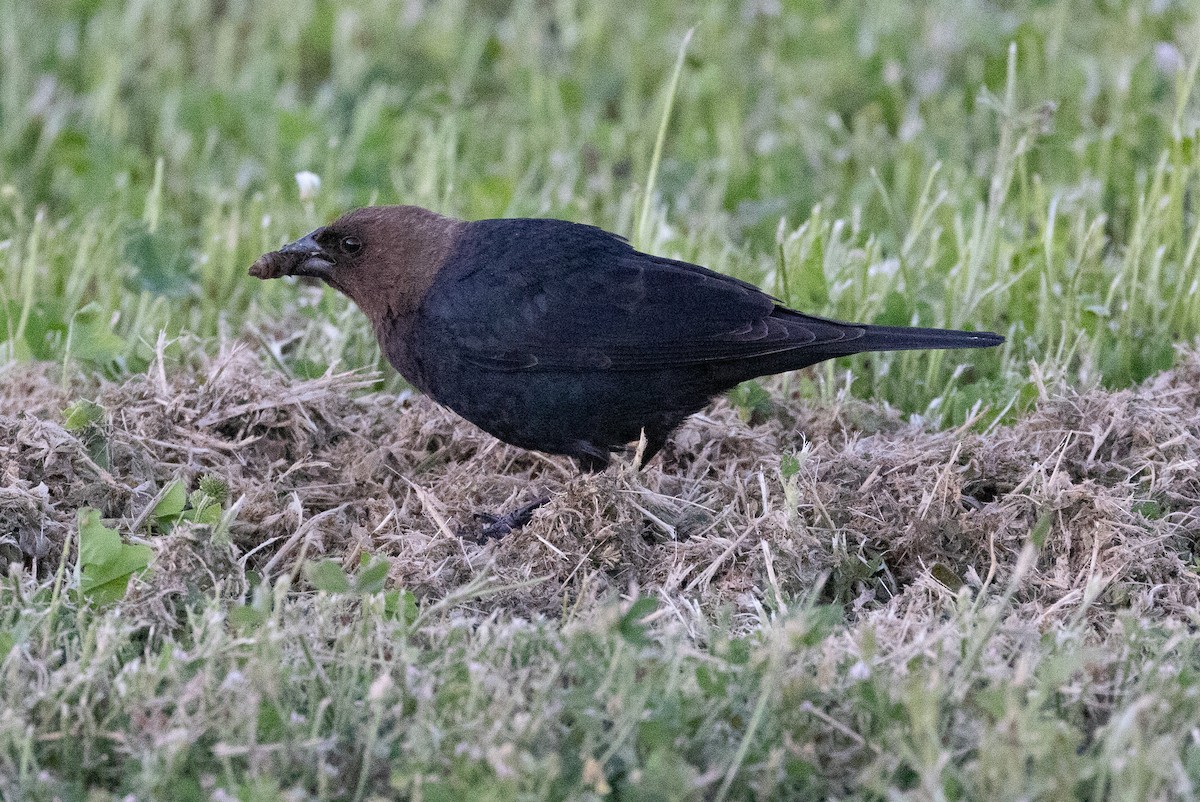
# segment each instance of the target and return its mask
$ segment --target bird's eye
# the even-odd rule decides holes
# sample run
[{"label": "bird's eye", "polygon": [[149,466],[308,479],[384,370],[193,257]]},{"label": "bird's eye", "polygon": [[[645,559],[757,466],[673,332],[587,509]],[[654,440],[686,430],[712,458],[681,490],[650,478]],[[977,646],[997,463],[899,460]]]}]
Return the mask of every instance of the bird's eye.
[{"label": "bird's eye", "polygon": [[341,239],[340,244],[340,249],[345,253],[349,255],[357,254],[362,248],[362,241],[355,237],[348,236]]}]

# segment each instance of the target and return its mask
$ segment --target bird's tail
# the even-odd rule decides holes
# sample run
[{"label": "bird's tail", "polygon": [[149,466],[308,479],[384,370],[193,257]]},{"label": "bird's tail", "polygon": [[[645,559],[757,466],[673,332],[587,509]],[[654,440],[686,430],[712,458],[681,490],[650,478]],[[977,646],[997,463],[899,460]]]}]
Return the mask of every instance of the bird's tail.
[{"label": "bird's tail", "polygon": [[806,335],[811,338],[815,334],[815,340],[784,356],[779,362],[788,366],[782,369],[796,369],[827,359],[867,352],[913,350],[930,350],[993,347],[1006,342],[1003,336],[990,332],[974,332],[944,329],[872,325],[849,323],[792,313]]},{"label": "bird's tail", "polygon": [[990,332],[974,332],[944,329],[865,325],[861,337],[846,341],[847,354],[868,351],[887,351],[933,349],[982,348],[997,346],[1005,342],[1004,336]]},{"label": "bird's tail", "polygon": [[1005,343],[1005,338],[997,333],[910,327],[884,326],[844,322],[813,316],[778,307],[773,319],[784,322],[795,336],[795,346],[760,356],[756,359],[739,362],[729,377],[738,381],[758,376],[800,369],[828,359],[867,352],[913,350],[931,350],[992,347]]}]

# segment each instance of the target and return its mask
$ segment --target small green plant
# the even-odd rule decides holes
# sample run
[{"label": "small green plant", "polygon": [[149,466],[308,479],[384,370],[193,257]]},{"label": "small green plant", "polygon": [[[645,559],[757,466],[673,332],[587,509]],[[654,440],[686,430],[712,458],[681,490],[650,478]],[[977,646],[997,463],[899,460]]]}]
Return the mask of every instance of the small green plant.
[{"label": "small green plant", "polygon": [[653,597],[642,597],[634,601],[628,610],[620,619],[617,625],[617,630],[623,639],[633,645],[644,645],[648,643],[647,626],[644,620],[658,608],[658,602]]},{"label": "small green plant", "polygon": [[383,592],[390,564],[385,558],[374,558],[364,554],[361,558],[359,567],[353,575],[349,575],[343,570],[338,562],[333,560],[313,561],[306,563],[304,570],[305,577],[316,590],[332,593],[348,593],[358,595],[368,595]]},{"label": "small green plant", "polygon": [[744,421],[751,423],[763,422],[771,412],[773,404],[770,395],[758,380],[744,382],[733,389],[728,395],[729,399],[736,409],[740,418]]},{"label": "small green plant", "polygon": [[104,428],[106,413],[103,407],[92,401],[85,399],[79,399],[63,410],[64,428],[76,434],[84,444],[90,458],[98,465],[105,468],[109,467],[109,456],[108,443]]},{"label": "small green plant", "polygon": [[357,596],[371,596],[382,593],[384,617],[393,620],[401,620],[410,625],[417,617],[419,610],[415,595],[409,590],[384,590],[391,563],[385,558],[362,554],[357,570],[349,575],[336,560],[308,561],[304,567],[304,575],[312,587],[321,592]]},{"label": "small green plant", "polygon": [[224,479],[213,474],[206,474],[200,479],[197,489],[188,495],[184,481],[177,479],[172,481],[155,506],[150,516],[151,528],[160,533],[166,533],[178,523],[185,522],[213,526],[220,524],[225,511],[224,507],[229,495],[229,488]]},{"label": "small green plant", "polygon": [[71,317],[68,324],[64,353],[65,361],[72,358],[96,367],[107,369],[114,367],[118,359],[129,348],[126,340],[113,332],[109,318],[99,304],[92,302],[77,310]]},{"label": "small green plant", "polygon": [[130,578],[141,574],[148,569],[153,553],[149,546],[123,543],[118,532],[102,525],[99,510],[85,508],[79,514],[79,538],[80,592],[83,597],[99,605],[109,605],[123,598]]}]

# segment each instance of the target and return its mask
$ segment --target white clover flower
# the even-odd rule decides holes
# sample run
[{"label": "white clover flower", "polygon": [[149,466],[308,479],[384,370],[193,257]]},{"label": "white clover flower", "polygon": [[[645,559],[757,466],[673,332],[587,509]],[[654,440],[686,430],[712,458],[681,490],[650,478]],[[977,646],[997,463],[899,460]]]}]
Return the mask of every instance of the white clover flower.
[{"label": "white clover flower", "polygon": [[295,174],[295,178],[299,191],[300,200],[306,202],[312,200],[320,189],[321,179],[319,175],[310,171],[300,171]]},{"label": "white clover flower", "polygon": [[870,678],[872,672],[869,666],[863,661],[859,659],[849,670],[849,677],[852,682],[863,682]]},{"label": "white clover flower", "polygon": [[1172,76],[1184,67],[1184,59],[1178,48],[1172,42],[1160,41],[1154,44],[1154,60],[1157,67],[1164,75]]},{"label": "white clover flower", "polygon": [[393,686],[393,682],[389,674],[384,673],[379,675],[370,685],[367,696],[369,702],[379,702],[383,700]]}]

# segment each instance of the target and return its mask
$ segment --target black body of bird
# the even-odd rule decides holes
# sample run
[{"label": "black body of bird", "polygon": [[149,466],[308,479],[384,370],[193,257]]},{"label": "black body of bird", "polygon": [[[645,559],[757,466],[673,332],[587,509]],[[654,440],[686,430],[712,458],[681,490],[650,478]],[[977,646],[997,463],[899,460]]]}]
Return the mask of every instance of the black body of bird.
[{"label": "black body of bird", "polygon": [[818,318],[787,308],[753,285],[688,263],[638,252],[626,240],[598,228],[554,219],[455,220],[414,206],[360,208],[255,262],[249,272],[264,279],[288,275],[316,276],[350,296],[370,319],[379,343],[392,365],[413,385],[500,440],[528,449],[572,456],[587,470],[603,470],[613,453],[646,433],[645,461],[654,455],[681,422],[719,394],[750,378],[799,369],[830,358],[870,351],[991,347],[1005,340],[995,333],[853,324]]}]

